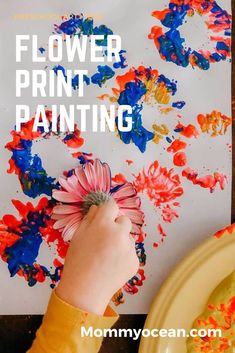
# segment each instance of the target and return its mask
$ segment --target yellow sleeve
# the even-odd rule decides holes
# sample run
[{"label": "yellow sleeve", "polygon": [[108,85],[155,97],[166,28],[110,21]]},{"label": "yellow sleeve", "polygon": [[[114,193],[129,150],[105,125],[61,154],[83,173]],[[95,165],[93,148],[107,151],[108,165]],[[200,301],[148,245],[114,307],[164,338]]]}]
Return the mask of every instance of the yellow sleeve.
[{"label": "yellow sleeve", "polygon": [[101,329],[109,328],[117,321],[118,316],[114,310],[109,306],[103,316],[100,316],[90,313],[85,312],[68,304],[59,298],[53,290],[48,306],[48,307],[41,326],[37,332],[36,337],[31,348],[27,353],[96,353],[99,351],[102,341],[102,337],[91,337],[87,336],[83,337],[81,335],[82,326],[87,330],[91,327],[94,330],[98,328]]}]

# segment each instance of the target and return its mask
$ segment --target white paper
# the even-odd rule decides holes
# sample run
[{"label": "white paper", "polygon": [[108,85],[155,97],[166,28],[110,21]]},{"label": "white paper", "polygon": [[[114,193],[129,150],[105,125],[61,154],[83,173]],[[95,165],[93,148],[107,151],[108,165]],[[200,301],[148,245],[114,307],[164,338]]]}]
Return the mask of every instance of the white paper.
[{"label": "white paper", "polygon": [[[178,112],[183,116],[182,121],[186,125],[190,123],[196,125],[200,132],[196,119],[198,113],[210,113],[213,109],[231,117],[231,97],[230,86],[231,64],[227,61],[212,64],[208,70],[193,69],[190,65],[184,68],[162,60],[152,40],[147,38],[152,26],[161,24],[150,14],[155,10],[161,10],[168,6],[168,2],[161,0],[140,1],[122,0],[111,2],[107,0],[99,1],[79,1],[69,0],[62,2],[55,1],[45,2],[22,0],[9,0],[0,4],[0,47],[1,53],[0,82],[0,111],[1,115],[0,164],[0,215],[17,214],[10,199],[18,199],[23,202],[30,201],[36,204],[39,198],[32,200],[23,194],[17,176],[6,172],[11,153],[4,148],[5,144],[11,140],[10,132],[15,126],[15,106],[21,102],[29,105],[33,112],[40,98],[32,98],[30,92],[23,98],[15,98],[15,70],[20,68],[35,69],[35,63],[32,63],[30,53],[24,56],[24,61],[19,65],[15,60],[15,34],[37,34],[41,45],[45,47],[49,36],[53,30],[53,24],[62,21],[49,19],[43,20],[17,20],[13,17],[18,13],[51,14],[58,16],[83,13],[85,17],[89,15],[95,18],[96,24],[104,24],[122,37],[122,47],[126,50],[128,68],[116,72],[121,75],[132,67],[142,65],[158,69],[159,73],[177,81],[178,89],[173,101],[186,101],[186,106]],[[209,135],[200,133],[198,138],[189,139],[186,151],[188,161],[187,166],[198,171],[200,177],[218,171],[228,176],[228,182],[223,191],[217,186],[213,193],[181,177],[184,195],[174,201],[180,201],[179,218],[167,224],[162,222],[159,211],[145,195],[141,194],[142,208],[145,214],[146,231],[145,248],[147,259],[145,268],[146,279],[136,295],[124,294],[125,303],[118,306],[117,311],[122,314],[139,314],[148,312],[150,304],[163,282],[181,259],[202,241],[219,229],[230,223],[231,211],[231,154],[227,145],[231,143],[231,126],[226,134],[213,138]],[[175,167],[172,162],[172,155],[164,150],[169,146],[165,139],[158,144],[148,142],[146,152],[142,154],[134,144],[125,145],[115,133],[97,133],[87,132],[82,134],[86,141],[81,150],[93,153],[94,157],[106,162],[110,165],[113,175],[122,172],[129,181],[133,181],[133,174],[138,174],[143,168],[147,168],[154,160],[158,160],[161,166],[175,169],[175,173],[181,174],[182,168]],[[37,284],[31,288],[19,275],[11,278],[6,263],[0,260],[0,314],[39,314],[44,313],[50,292],[49,281]],[[69,155],[65,145],[55,138],[34,143],[33,151],[39,154],[48,173],[58,178],[64,171],[74,167],[79,163]],[[201,19],[198,15],[181,28],[190,46],[195,47],[209,40]],[[165,123],[173,129],[177,120],[174,112],[167,115],[160,115],[157,105],[145,105],[143,112],[144,126],[150,130],[153,123]],[[86,87],[86,92],[83,98],[79,98],[79,104],[97,104],[101,103],[96,97],[105,93],[111,94],[111,87],[117,87],[114,77],[101,88],[93,85]],[[77,98],[46,98],[48,107],[52,104],[77,104]],[[160,240],[156,228],[160,222],[167,233],[166,240],[157,248],[153,248],[153,242]],[[51,263],[51,253],[44,243],[40,250],[39,258],[41,263]],[[230,12],[230,0],[218,1],[219,5]],[[82,64],[79,68],[90,67],[92,71],[95,66]],[[126,159],[134,160],[133,165],[127,166]],[[77,65],[63,62],[68,69]],[[45,65],[38,62],[37,67],[42,69]]]}]

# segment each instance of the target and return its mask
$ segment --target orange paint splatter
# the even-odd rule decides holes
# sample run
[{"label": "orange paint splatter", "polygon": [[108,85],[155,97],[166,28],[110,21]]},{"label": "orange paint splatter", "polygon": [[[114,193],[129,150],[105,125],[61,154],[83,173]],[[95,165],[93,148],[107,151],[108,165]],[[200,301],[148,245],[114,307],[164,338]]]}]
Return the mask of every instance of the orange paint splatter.
[{"label": "orange paint splatter", "polygon": [[128,72],[122,75],[118,75],[116,79],[117,82],[119,86],[119,89],[114,88],[112,89],[114,94],[118,94],[119,93],[125,89],[125,86],[127,82],[130,82],[135,80],[135,73],[133,69],[130,69]]},{"label": "orange paint splatter", "polygon": [[84,143],[84,139],[81,136],[81,132],[77,129],[73,132],[72,137],[72,138],[66,140],[66,143],[68,147],[73,148],[77,148],[81,147]]},{"label": "orange paint splatter", "polygon": [[[153,39],[156,47],[158,49],[160,48],[160,44],[158,38],[162,36],[163,35],[163,31],[161,27],[157,26],[153,26],[151,29],[151,33],[148,36],[149,39]],[[162,53],[161,52],[159,53],[162,59],[164,60],[164,57]]]},{"label": "orange paint splatter", "polygon": [[194,346],[194,351],[203,352],[203,353],[210,352],[221,352],[231,351],[232,347],[233,347],[231,339],[234,337],[234,333],[235,309],[235,298],[234,296],[224,303],[221,303],[215,306],[216,305],[207,304],[207,312],[197,319],[194,323],[193,327],[197,329],[221,329],[223,336],[221,337],[210,335],[202,337],[198,336],[192,339]]},{"label": "orange paint splatter", "polygon": [[131,160],[127,159],[126,162],[129,166],[130,165],[134,163],[133,160]]},{"label": "orange paint splatter", "polygon": [[104,100],[104,99],[109,97],[109,95],[107,94],[103,94],[97,97],[99,100]]},{"label": "orange paint splatter", "polygon": [[175,153],[181,150],[186,148],[187,144],[187,143],[179,139],[175,139],[172,143],[167,149],[167,152],[171,152]]},{"label": "orange paint splatter", "polygon": [[116,174],[113,178],[112,176],[112,181],[113,181],[118,184],[122,184],[127,182],[126,178],[125,177],[122,173],[120,173]]},{"label": "orange paint splatter", "polygon": [[161,11],[154,11],[152,12],[152,16],[155,17],[160,20],[163,20],[167,14],[168,13],[171,11],[169,9],[165,9]]},{"label": "orange paint splatter", "polygon": [[210,134],[212,137],[220,135],[224,135],[227,131],[228,127],[232,124],[232,120],[229,116],[224,115],[220,112],[216,111],[213,111],[209,114],[200,114],[197,116],[197,120],[200,126],[202,132],[205,133]]},{"label": "orange paint splatter", "polygon": [[196,137],[194,138],[196,138],[199,134],[195,126],[191,124],[190,124],[186,126],[185,126],[181,123],[179,122],[176,127],[176,129],[182,129],[182,131],[180,131],[180,134],[188,138]]},{"label": "orange paint splatter", "polygon": [[214,237],[219,238],[217,239],[221,238],[227,231],[230,235],[231,234],[235,231],[235,223],[234,223],[230,225],[229,225],[221,230],[217,231],[214,235]]}]

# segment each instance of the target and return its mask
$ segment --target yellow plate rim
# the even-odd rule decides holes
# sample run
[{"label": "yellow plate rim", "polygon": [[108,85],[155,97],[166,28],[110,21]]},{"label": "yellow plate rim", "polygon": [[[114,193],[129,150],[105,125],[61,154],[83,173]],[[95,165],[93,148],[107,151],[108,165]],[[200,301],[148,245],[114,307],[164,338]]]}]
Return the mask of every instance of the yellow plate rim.
[{"label": "yellow plate rim", "polygon": [[[170,274],[167,279],[163,284],[152,303],[145,323],[144,328],[150,330],[157,327],[162,327],[163,321],[171,307],[170,303],[173,301],[175,295],[179,291],[190,274],[210,257],[223,248],[229,247],[233,243],[235,242],[235,230],[231,233],[225,232],[220,239],[213,236],[206,240],[200,245],[190,252],[176,267]],[[150,337],[145,338],[141,338],[139,349],[139,353],[158,353],[159,345],[161,338]]]}]

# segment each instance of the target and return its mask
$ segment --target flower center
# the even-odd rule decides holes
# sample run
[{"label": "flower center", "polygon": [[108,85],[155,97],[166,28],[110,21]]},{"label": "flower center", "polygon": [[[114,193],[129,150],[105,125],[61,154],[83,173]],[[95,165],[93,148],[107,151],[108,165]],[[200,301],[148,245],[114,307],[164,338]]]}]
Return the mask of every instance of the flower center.
[{"label": "flower center", "polygon": [[101,191],[95,191],[97,192],[92,192],[86,195],[82,204],[81,209],[82,215],[85,216],[88,212],[90,208],[92,205],[96,205],[98,206],[110,200],[112,197],[111,195]]}]

